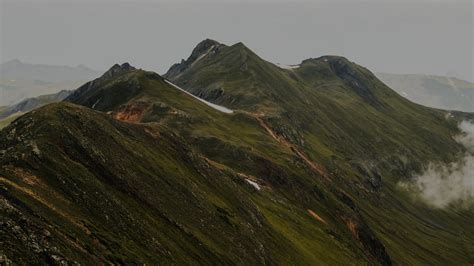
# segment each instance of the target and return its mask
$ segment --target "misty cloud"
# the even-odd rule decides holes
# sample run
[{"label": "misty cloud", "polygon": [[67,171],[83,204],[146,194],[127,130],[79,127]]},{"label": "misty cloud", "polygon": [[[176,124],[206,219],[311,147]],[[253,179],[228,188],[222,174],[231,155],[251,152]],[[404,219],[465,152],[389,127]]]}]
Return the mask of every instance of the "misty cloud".
[{"label": "misty cloud", "polygon": [[463,133],[457,140],[465,146],[467,151],[464,157],[460,161],[448,165],[430,164],[426,170],[421,175],[415,176],[411,182],[407,182],[399,183],[400,187],[415,192],[416,197],[434,208],[442,208],[452,204],[459,204],[462,206],[468,206],[474,204],[474,124],[467,122],[462,122],[459,126]]}]

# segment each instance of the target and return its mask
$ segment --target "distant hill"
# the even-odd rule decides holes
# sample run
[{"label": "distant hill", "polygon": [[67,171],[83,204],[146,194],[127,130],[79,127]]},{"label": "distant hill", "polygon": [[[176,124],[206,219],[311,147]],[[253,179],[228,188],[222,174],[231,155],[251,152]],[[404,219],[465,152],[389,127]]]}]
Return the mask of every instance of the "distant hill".
[{"label": "distant hill", "polygon": [[76,88],[99,75],[101,73],[81,65],[76,67],[66,66],[57,66],[37,64],[32,64],[24,63],[18,60],[11,60],[0,65],[0,105],[11,105],[17,103],[26,98],[35,97],[40,95],[56,93],[62,90],[71,90]]},{"label": "distant hill", "polygon": [[36,97],[28,98],[16,104],[0,109],[0,119],[3,119],[17,113],[24,113],[33,110],[42,106],[49,103],[57,102],[61,101],[71,94],[72,91],[61,90],[60,92],[52,94],[43,95]]},{"label": "distant hill", "polygon": [[450,77],[415,74],[399,75],[401,74],[376,73],[376,76],[382,81],[401,95],[415,102],[426,106],[444,109],[470,112],[474,112],[474,83]]},{"label": "distant hill", "polygon": [[16,59],[4,63],[0,65],[0,79],[35,80],[50,83],[58,83],[77,80],[89,80],[98,76],[100,72],[91,69],[85,66],[81,65],[75,67],[39,64],[34,64],[24,63]]},{"label": "distant hill", "polygon": [[7,126],[13,121],[17,118],[21,116],[24,113],[16,113],[4,118],[0,118],[0,129],[1,129]]}]

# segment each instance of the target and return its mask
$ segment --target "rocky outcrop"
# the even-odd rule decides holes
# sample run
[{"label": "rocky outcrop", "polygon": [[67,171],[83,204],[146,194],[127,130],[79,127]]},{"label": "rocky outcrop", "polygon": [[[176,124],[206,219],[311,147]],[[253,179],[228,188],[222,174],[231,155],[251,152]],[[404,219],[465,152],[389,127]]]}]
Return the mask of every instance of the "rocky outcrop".
[{"label": "rocky outcrop", "polygon": [[182,59],[180,63],[172,65],[168,71],[164,76],[166,78],[172,80],[177,77],[195,63],[200,60],[206,56],[218,53],[221,48],[226,46],[218,42],[210,39],[206,39],[198,44],[193,50],[191,54],[187,60]]},{"label": "rocky outcrop", "polygon": [[[135,78],[120,80],[119,85],[119,89],[114,89],[114,93],[109,94],[108,87],[103,85],[113,79],[117,78],[120,76],[125,75],[137,69],[128,63],[124,63],[121,65],[116,64],[100,77],[85,84],[77,89],[65,99],[65,101],[83,105],[98,110],[103,110],[124,102],[138,93],[141,88],[138,80]],[[109,97],[102,97],[106,95]]]},{"label": "rocky outcrop", "polygon": [[103,74],[102,77],[109,78],[114,77],[129,71],[135,70],[136,68],[127,63],[128,62],[121,64],[123,65],[116,64]]}]

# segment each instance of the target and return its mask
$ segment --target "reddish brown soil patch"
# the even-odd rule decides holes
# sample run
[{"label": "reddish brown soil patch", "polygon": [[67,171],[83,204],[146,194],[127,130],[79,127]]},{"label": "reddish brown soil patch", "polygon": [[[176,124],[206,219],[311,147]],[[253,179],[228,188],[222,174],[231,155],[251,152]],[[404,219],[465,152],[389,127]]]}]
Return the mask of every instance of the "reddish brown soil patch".
[{"label": "reddish brown soil patch", "polygon": [[309,157],[296,145],[292,143],[272,130],[270,126],[262,119],[263,114],[247,113],[258,121],[262,128],[264,128],[270,136],[282,145],[294,152],[299,158],[301,158],[310,169],[323,177],[328,178],[327,171],[323,166],[316,163],[309,159]]},{"label": "reddish brown soil patch", "polygon": [[38,178],[27,171],[19,168],[15,168],[7,166],[8,167],[5,167],[8,171],[12,173],[16,176],[20,178],[22,181],[31,186],[34,185],[39,184],[40,182],[40,180]]},{"label": "reddish brown soil patch", "polygon": [[134,102],[130,104],[122,107],[117,111],[113,112],[112,115],[115,119],[124,121],[133,122],[139,122],[147,111],[151,107],[149,103],[143,102]]},{"label": "reddish brown soil patch", "polygon": [[347,227],[354,237],[359,238],[358,233],[358,224],[355,220],[351,219],[346,219],[345,222]]},{"label": "reddish brown soil patch", "polygon": [[327,222],[321,217],[313,211],[309,209],[307,210],[310,215],[317,220],[325,224],[327,224]]}]

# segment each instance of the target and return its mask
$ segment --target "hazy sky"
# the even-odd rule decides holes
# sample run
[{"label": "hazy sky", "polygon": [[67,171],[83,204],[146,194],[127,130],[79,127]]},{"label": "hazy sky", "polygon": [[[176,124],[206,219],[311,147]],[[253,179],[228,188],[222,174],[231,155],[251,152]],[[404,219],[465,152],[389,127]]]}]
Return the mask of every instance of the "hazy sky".
[{"label": "hazy sky", "polygon": [[250,1],[229,0],[225,1],[88,1],[14,1],[0,0],[0,46],[0,61],[4,62],[16,58],[26,62],[69,65],[83,64],[99,70],[109,68],[112,64],[128,61],[135,66],[163,73],[172,64],[188,57],[193,47],[202,39],[211,38],[226,44],[231,44],[241,41],[266,60],[287,64],[295,64],[304,59],[329,54],[342,55],[374,71],[397,73],[416,73],[448,75],[473,81],[474,44],[473,35],[473,0],[463,1],[310,1],[274,1],[270,0]]}]

